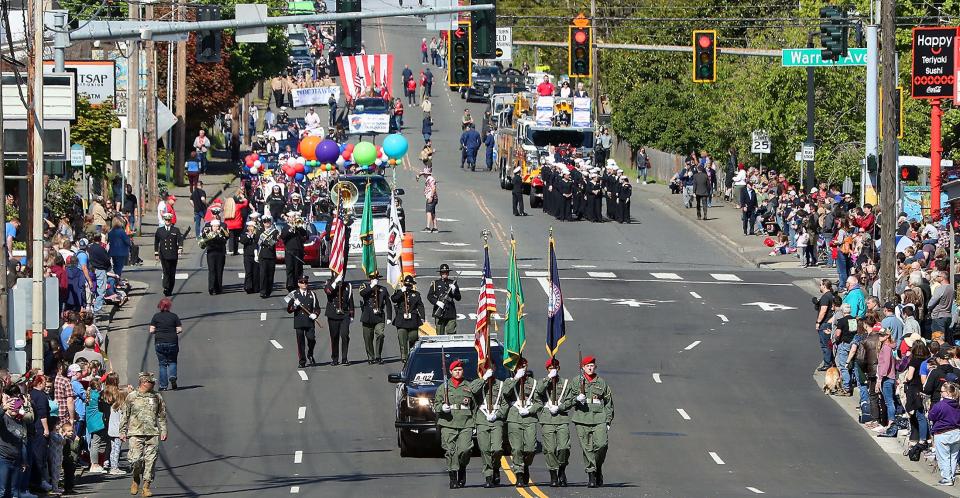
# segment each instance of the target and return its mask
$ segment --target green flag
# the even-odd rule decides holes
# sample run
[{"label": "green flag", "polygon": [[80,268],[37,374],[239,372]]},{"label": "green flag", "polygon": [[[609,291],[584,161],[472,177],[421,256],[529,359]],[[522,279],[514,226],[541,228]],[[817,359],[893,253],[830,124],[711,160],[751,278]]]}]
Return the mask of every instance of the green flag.
[{"label": "green flag", "polygon": [[518,272],[516,260],[516,241],[511,237],[511,246],[510,263],[506,288],[507,292],[507,317],[504,329],[504,353],[503,364],[508,369],[515,368],[525,346],[524,307],[524,300],[520,277]]},{"label": "green flag", "polygon": [[370,189],[370,181],[368,180],[365,188],[364,197],[364,204],[359,237],[362,244],[362,269],[366,277],[377,270],[376,254],[375,252]]}]

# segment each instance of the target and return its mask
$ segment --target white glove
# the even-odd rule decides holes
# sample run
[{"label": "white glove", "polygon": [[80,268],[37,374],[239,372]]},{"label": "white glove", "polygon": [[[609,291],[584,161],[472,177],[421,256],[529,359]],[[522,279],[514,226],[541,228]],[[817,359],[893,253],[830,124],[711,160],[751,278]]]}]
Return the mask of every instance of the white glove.
[{"label": "white glove", "polygon": [[294,299],[294,305],[299,307],[300,305],[301,307],[301,301],[300,303],[299,299]]},{"label": "white glove", "polygon": [[494,376],[494,370],[492,369],[488,369],[484,372],[483,379],[486,380],[487,380]]},{"label": "white glove", "polygon": [[557,369],[555,369],[551,368],[548,373],[548,378],[555,378],[558,374],[558,373]]},{"label": "white glove", "polygon": [[518,411],[521,416],[527,416],[529,413],[529,409],[524,407],[520,407],[522,408],[518,408]]},{"label": "white glove", "polygon": [[442,411],[445,413],[450,413],[451,411],[451,406],[448,404],[444,403],[442,406]]},{"label": "white glove", "polygon": [[609,424],[606,425],[607,431],[610,431],[611,427],[611,425]]},{"label": "white glove", "polygon": [[576,397],[576,401],[581,404],[585,403],[586,399],[586,398],[585,394],[581,393]]},{"label": "white glove", "polygon": [[371,287],[371,288],[377,286],[379,282],[379,280],[378,279],[374,279],[370,281]]},{"label": "white glove", "polygon": [[392,320],[391,319],[387,319],[386,322],[386,324],[392,324]]},{"label": "white glove", "polygon": [[457,288],[457,287],[456,283],[454,283],[450,285],[450,292],[456,292]]},{"label": "white glove", "polygon": [[516,371],[514,378],[516,380],[522,379],[525,375],[526,371],[525,368],[521,368]]},{"label": "white glove", "polygon": [[441,301],[438,301],[437,303],[437,307],[441,309],[444,309],[445,305],[445,303]]},{"label": "white glove", "polygon": [[487,418],[488,422],[493,422],[497,419],[497,415],[494,413],[490,413],[486,415],[486,420]]},{"label": "white glove", "polygon": [[312,313],[312,314],[309,315],[309,318],[312,320],[316,320],[318,316],[317,315]]},{"label": "white glove", "polygon": [[551,414],[554,415],[558,414],[559,410],[559,406],[550,404],[549,406],[548,404],[548,408]]}]

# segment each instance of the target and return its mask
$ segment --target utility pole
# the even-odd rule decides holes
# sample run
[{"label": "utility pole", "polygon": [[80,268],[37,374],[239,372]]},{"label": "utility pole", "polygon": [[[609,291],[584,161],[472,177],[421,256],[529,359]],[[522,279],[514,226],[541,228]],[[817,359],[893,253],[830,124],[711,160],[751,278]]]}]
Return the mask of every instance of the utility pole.
[{"label": "utility pole", "polygon": [[[128,58],[128,80],[127,129],[138,129],[138,134],[142,132],[139,122],[139,98],[140,90],[139,86],[140,62],[139,40],[132,40],[127,42]],[[138,146],[136,156],[127,160],[127,176],[131,185],[136,189],[138,198],[141,203],[140,216],[137,217],[138,226],[137,230],[141,233],[144,208],[146,200],[144,196],[143,177],[140,167],[142,163],[139,160],[141,147]],[[130,3],[128,16],[132,20],[140,20],[140,3]]]},{"label": "utility pole", "polygon": [[[895,245],[897,176],[897,115],[894,100],[896,94],[897,70],[895,60],[896,53],[895,38],[895,0],[880,0],[880,27],[882,35],[880,45],[882,98],[884,129],[888,130],[882,143],[882,166],[879,174],[881,187],[880,198],[882,223],[881,228],[881,262],[880,275],[882,300],[892,300],[895,296],[894,287],[896,276],[896,254]],[[933,105],[938,107],[939,101],[932,101]]]},{"label": "utility pole", "polygon": [[[155,43],[151,37],[145,41],[146,58],[145,62],[148,69],[146,99],[145,105],[146,111],[146,127],[144,135],[144,142],[146,146],[146,157],[147,191],[151,193],[157,192],[157,181],[158,177],[157,164],[156,108],[157,99],[156,84],[156,50]],[[146,19],[152,22],[154,13],[153,3],[147,3],[146,8]]]},{"label": "utility pole", "polygon": [[[598,103],[600,76],[600,66],[598,58],[599,53],[597,49],[595,37],[590,46],[591,50],[590,59],[592,62],[592,70],[591,101],[595,119],[599,116],[599,108]],[[596,17],[596,0],[591,0],[590,11],[591,29],[591,33],[596,33],[598,28],[595,21]]]},{"label": "utility pole", "polygon": [[31,0],[28,11],[32,15],[33,39],[32,56],[28,64],[32,71],[32,78],[29,82],[33,93],[32,108],[27,111],[36,115],[32,137],[32,164],[27,164],[28,171],[32,170],[31,179],[29,183],[32,201],[29,214],[30,224],[30,239],[32,247],[30,263],[32,268],[32,329],[31,348],[32,368],[43,368],[44,299],[43,262],[43,193],[44,189],[43,174],[44,157],[43,150],[43,23],[43,0]]},{"label": "utility pole", "polygon": [[[176,107],[175,112],[177,119],[175,130],[174,149],[175,153],[174,165],[175,183],[181,186],[184,176],[185,155],[186,145],[186,127],[185,123],[186,113],[186,81],[187,41],[178,41],[176,47],[176,81],[174,86],[175,90]],[[179,1],[176,7],[177,13],[177,20],[186,20],[185,7]]]},{"label": "utility pole", "polygon": [[[5,278],[0,278],[0,368],[9,368],[9,343],[8,304],[6,277],[9,258],[9,252],[5,252],[0,259],[0,274]],[[5,222],[6,211],[5,192],[5,161],[3,156],[4,144],[3,106],[0,104],[0,221]],[[0,83],[0,102],[3,102],[3,85]],[[0,43],[0,58],[2,58],[5,44]],[[7,251],[13,248],[6,248]]]}]

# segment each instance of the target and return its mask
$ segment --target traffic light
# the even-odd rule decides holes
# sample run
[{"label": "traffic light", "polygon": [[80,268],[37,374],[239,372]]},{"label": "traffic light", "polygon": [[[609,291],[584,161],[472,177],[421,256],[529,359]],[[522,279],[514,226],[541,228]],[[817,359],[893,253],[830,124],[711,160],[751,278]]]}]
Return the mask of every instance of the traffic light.
[{"label": "traffic light", "polygon": [[[336,22],[336,43],[341,55],[354,55],[360,52],[362,45],[362,27],[361,20],[357,19],[351,20],[340,20]],[[337,0],[336,5],[336,13],[361,12],[361,0]]]},{"label": "traffic light", "polygon": [[[218,30],[216,31],[200,31],[197,33],[195,58],[197,63],[219,63],[221,59],[222,38],[222,31]],[[216,21],[220,20],[220,7],[213,5],[201,5],[196,7],[197,11],[197,20],[201,22],[208,21]]]},{"label": "traffic light", "polygon": [[471,45],[471,26],[470,22],[464,22],[460,21],[456,30],[450,30],[450,46],[448,52],[448,82],[449,86],[454,87],[470,86],[472,84],[471,77],[472,66]]},{"label": "traffic light", "polygon": [[715,30],[693,30],[693,81],[696,83],[711,83],[716,81],[716,61],[717,53],[716,46],[717,36]]},{"label": "traffic light", "polygon": [[588,78],[592,76],[592,28],[588,26],[578,26],[574,25],[569,27],[568,71],[569,77]]},{"label": "traffic light", "polygon": [[914,165],[901,165],[899,168],[899,181],[903,182],[910,181],[917,181],[919,177],[919,167]]},{"label": "traffic light", "polygon": [[[496,13],[494,9],[487,11],[471,11],[472,57],[478,59],[493,59],[497,57],[496,52]],[[472,5],[495,4],[495,0],[471,0]]]},{"label": "traffic light", "polygon": [[820,9],[820,39],[822,48],[821,57],[824,60],[838,61],[842,57],[846,57],[848,53],[848,42],[849,24],[847,18],[847,12],[836,6],[825,6]]}]

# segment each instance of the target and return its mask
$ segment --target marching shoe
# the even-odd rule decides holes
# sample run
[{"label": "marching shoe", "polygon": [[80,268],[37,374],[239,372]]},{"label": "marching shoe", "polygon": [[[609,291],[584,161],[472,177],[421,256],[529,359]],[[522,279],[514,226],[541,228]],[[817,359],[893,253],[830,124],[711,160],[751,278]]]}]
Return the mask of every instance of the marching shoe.
[{"label": "marching shoe", "polygon": [[492,476],[486,476],[485,481],[484,488],[492,488],[496,486],[494,483],[493,478]]},{"label": "marching shoe", "polygon": [[494,484],[498,486],[499,485],[501,484],[501,477],[499,468],[494,468],[493,472],[493,476],[492,476]]},{"label": "marching shoe", "polygon": [[518,472],[516,475],[516,482],[515,487],[520,488],[524,486],[523,480],[524,477],[522,472]]},{"label": "marching shoe", "polygon": [[458,479],[458,488],[462,488],[465,487],[466,473],[466,468],[465,466],[461,466],[458,471],[457,475]]},{"label": "marching shoe", "polygon": [[316,361],[315,361],[314,357],[310,356],[308,358],[308,362],[311,366],[316,365]]},{"label": "marching shoe", "polygon": [[457,489],[458,485],[458,480],[457,471],[450,471],[448,472],[450,481],[449,484],[449,489]]},{"label": "marching shoe", "polygon": [[592,472],[588,473],[588,488],[596,488],[597,486],[596,477],[596,473],[595,472]]},{"label": "marching shoe", "polygon": [[566,487],[568,483],[567,478],[565,474],[565,470],[566,466],[564,465],[559,468],[558,475],[558,483],[560,487]]},{"label": "marching shoe", "polygon": [[558,472],[555,470],[550,470],[550,481],[549,486],[552,487],[557,487],[558,485]]}]

